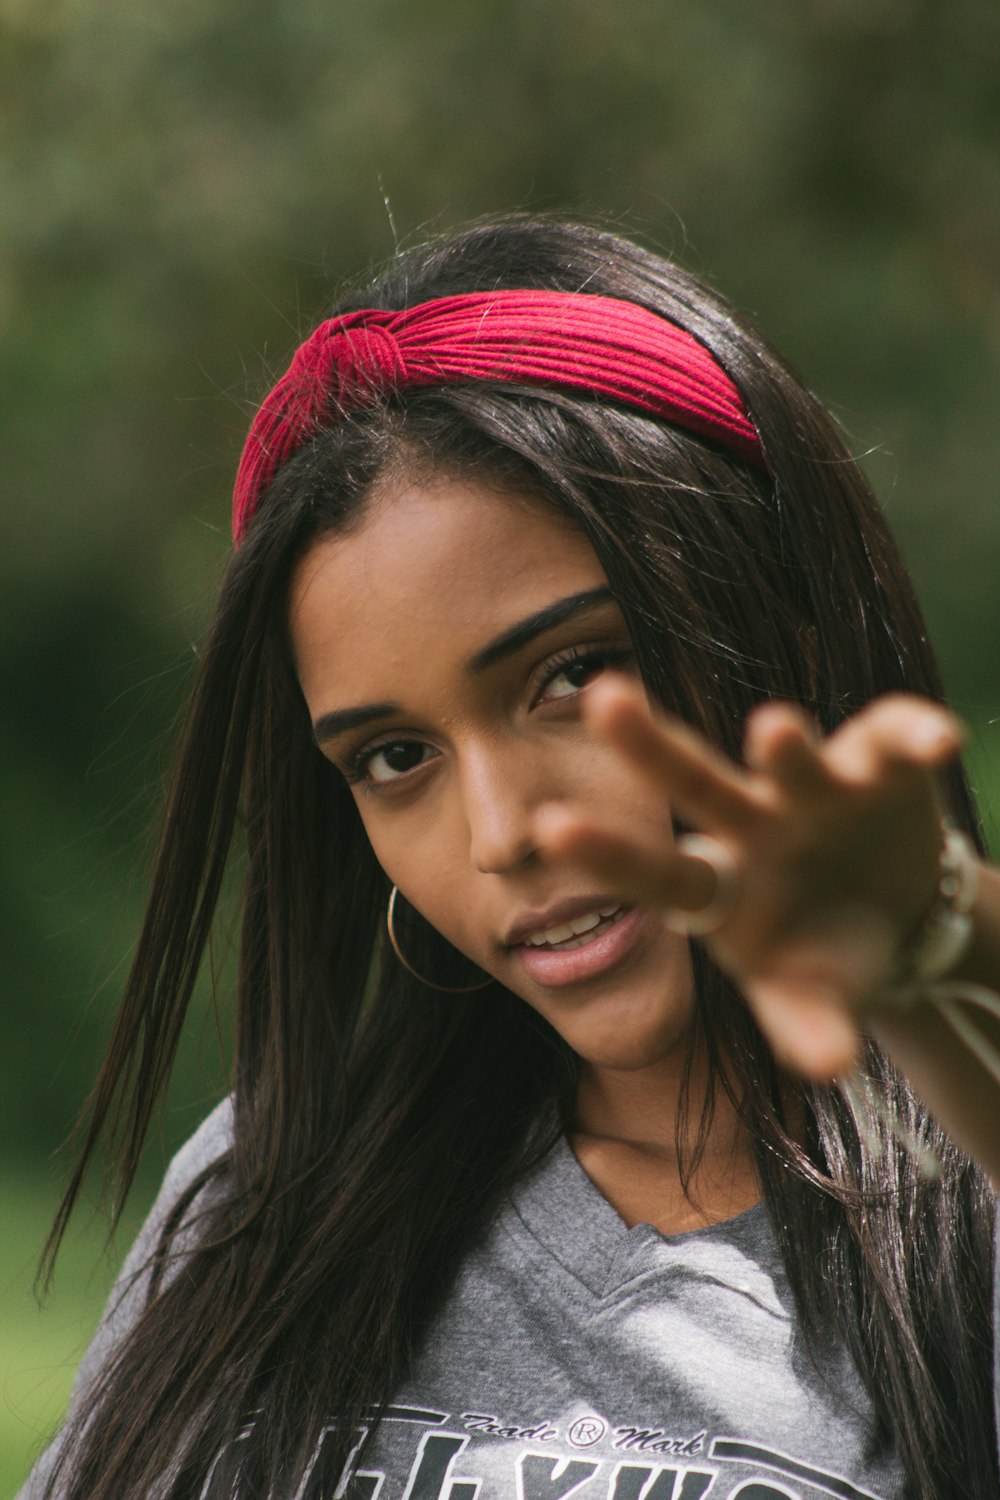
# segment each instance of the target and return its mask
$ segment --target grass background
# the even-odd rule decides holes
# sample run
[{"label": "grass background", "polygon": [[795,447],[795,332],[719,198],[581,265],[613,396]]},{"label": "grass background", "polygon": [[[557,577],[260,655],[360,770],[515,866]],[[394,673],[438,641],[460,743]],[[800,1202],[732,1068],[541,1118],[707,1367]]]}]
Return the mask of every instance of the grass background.
[{"label": "grass background", "polygon": [[53,1294],[40,1306],[32,1284],[40,1247],[48,1231],[58,1198],[58,1184],[53,1175],[6,1172],[0,1175],[0,1461],[0,1496],[13,1497],[32,1459],[59,1421],[67,1400],[76,1365],[94,1329],[120,1259],[136,1225],[138,1210],[133,1210],[112,1246],[106,1247],[107,1228],[103,1219],[93,1214],[72,1228]]}]

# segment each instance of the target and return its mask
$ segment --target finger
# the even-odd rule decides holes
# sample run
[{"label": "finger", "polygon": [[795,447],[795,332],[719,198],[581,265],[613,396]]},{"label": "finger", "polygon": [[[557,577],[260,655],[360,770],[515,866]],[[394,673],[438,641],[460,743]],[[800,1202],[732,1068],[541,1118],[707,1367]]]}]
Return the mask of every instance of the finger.
[{"label": "finger", "polygon": [[840,1004],[835,993],[818,985],[808,989],[779,982],[760,982],[747,986],[747,996],[759,1025],[779,1064],[791,1071],[818,1082],[828,1082],[849,1072],[856,1063],[860,1041],[858,1029]]},{"label": "finger", "polygon": [[872,703],[838,729],[827,742],[826,755],[828,765],[842,778],[857,781],[870,781],[900,770],[912,769],[933,770],[945,764],[961,751],[964,737],[960,724],[946,709],[928,700],[900,694],[887,696]]},{"label": "finger", "polygon": [[638,771],[688,819],[702,827],[744,828],[758,810],[748,779],[741,770],[680,720],[665,715],[654,718],[647,703],[639,697],[631,684],[601,680],[588,691],[584,709],[589,723],[604,740],[619,750]]},{"label": "finger", "polygon": [[633,836],[583,818],[563,804],[550,804],[538,809],[533,822],[533,843],[544,859],[574,864],[597,876],[608,890],[638,904],[689,911],[705,908],[715,895],[718,877],[706,860],[669,848],[665,850],[662,841],[647,844]]},{"label": "finger", "polygon": [[876,910],[865,906],[842,910],[835,922],[825,922],[822,931],[808,933],[786,946],[777,964],[746,983],[745,992],[756,1018],[779,1060],[786,1066],[816,1080],[827,1080],[845,1073],[854,1065],[859,1042],[858,1017],[889,969],[895,950],[894,926]]},{"label": "finger", "polygon": [[805,712],[796,705],[787,703],[768,703],[753,711],[747,721],[744,752],[748,765],[775,778],[788,790],[810,793],[822,791],[829,787],[833,779],[822,755],[815,724]]}]

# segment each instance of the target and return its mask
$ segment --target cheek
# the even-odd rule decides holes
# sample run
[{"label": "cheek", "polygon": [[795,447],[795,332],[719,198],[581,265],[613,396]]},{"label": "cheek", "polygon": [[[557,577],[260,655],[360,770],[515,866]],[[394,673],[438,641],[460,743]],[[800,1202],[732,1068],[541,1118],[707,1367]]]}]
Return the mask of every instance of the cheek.
[{"label": "cheek", "polygon": [[462,933],[470,930],[474,892],[471,886],[467,842],[463,851],[462,843],[447,818],[426,816],[420,813],[394,815],[365,807],[363,792],[358,797],[358,809],[376,859],[390,882],[398,887],[408,903],[413,906],[436,928],[460,947],[466,944]]},{"label": "cheek", "polygon": [[[357,789],[356,804],[374,853],[390,882],[447,940],[478,962],[494,960],[497,922],[510,913],[498,910],[497,876],[484,877],[471,858],[471,832],[485,817],[501,825],[510,818],[520,827],[536,804],[565,800],[613,828],[662,829],[665,838],[673,840],[670,806],[627,770],[617,753],[581,732],[564,736],[540,736],[524,749],[524,760],[516,765],[516,775],[496,778],[504,789],[500,807],[494,804],[490,778],[455,773],[435,779],[411,800],[392,805]],[[530,887],[550,895],[560,884],[559,875],[540,878],[534,861],[511,874],[499,905],[523,900]],[[578,885],[580,877],[576,871],[566,878]]]}]

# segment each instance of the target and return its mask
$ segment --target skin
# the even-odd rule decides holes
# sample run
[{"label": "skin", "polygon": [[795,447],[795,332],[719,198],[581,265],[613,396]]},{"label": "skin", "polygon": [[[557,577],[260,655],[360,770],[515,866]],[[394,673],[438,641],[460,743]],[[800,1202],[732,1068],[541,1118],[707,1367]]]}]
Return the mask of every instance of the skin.
[{"label": "skin", "polygon": [[[300,681],[322,752],[347,775],[375,854],[401,895],[461,951],[546,1017],[582,1060],[574,1148],[585,1169],[629,1224],[647,1220],[668,1234],[729,1217],[759,1197],[748,1142],[730,1106],[720,1102],[702,1165],[686,1192],[679,1174],[676,1102],[693,1006],[688,943],[667,925],[670,909],[702,907],[714,894],[714,871],[676,849],[670,820],[673,809],[724,843],[740,873],[753,866],[727,919],[711,940],[716,958],[737,978],[782,1063],[811,1076],[831,1077],[853,1062],[859,1014],[934,895],[939,834],[933,772],[958,749],[958,732],[947,714],[915,700],[883,700],[819,747],[796,710],[774,705],[756,714],[747,728],[747,767],[731,766],[687,729],[652,713],[630,663],[628,633],[615,601],[602,597],[473,671],[473,658],[541,610],[606,588],[604,570],[584,537],[539,501],[444,477],[384,483],[350,534],[320,539],[296,571],[290,597],[291,638]],[[923,1016],[886,1024],[886,1037],[947,1125],[959,1099],[957,1136],[1000,1174],[990,1150],[995,1093],[961,1055],[945,1062],[932,1024]],[[597,909],[623,899],[635,906],[617,931],[623,947],[599,973],[553,982],[513,932],[565,900]],[[1000,921],[977,912],[976,964],[1000,984]],[[346,728],[330,716],[379,705],[378,716]],[[980,1128],[968,1130],[970,1078],[982,1104]],[[696,1120],[704,1073],[696,1057],[692,1119]],[[489,1004],[488,990],[461,1003]]]}]

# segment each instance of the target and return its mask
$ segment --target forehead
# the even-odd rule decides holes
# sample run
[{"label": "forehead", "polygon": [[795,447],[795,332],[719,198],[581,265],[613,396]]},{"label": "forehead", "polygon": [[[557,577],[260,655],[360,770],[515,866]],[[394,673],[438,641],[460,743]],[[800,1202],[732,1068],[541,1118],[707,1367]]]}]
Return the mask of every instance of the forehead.
[{"label": "forehead", "polygon": [[480,482],[444,479],[393,482],[374,496],[359,525],[348,534],[321,538],[303,559],[294,575],[290,599],[290,629],[303,686],[313,654],[343,662],[347,656],[387,659],[461,642],[464,652],[554,600],[606,583],[604,572],[586,537],[565,518],[532,496],[502,493]]}]

